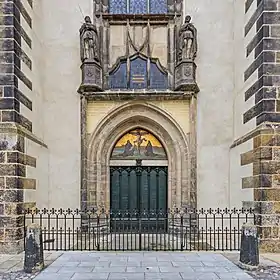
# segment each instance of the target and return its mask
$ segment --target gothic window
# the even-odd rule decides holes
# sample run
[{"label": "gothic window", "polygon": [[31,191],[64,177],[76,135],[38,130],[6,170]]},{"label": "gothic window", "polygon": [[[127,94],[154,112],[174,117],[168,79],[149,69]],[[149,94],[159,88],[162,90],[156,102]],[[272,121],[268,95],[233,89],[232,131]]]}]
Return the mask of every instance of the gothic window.
[{"label": "gothic window", "polygon": [[149,62],[147,58],[143,58],[138,56],[138,57],[132,59],[126,60],[121,61],[119,65],[110,73],[109,82],[111,89],[153,89],[164,90],[168,88],[167,73],[160,69],[158,65],[154,61],[150,61]]},{"label": "gothic window", "polygon": [[110,0],[109,5],[109,12],[112,14],[166,14],[167,12],[167,0]]}]

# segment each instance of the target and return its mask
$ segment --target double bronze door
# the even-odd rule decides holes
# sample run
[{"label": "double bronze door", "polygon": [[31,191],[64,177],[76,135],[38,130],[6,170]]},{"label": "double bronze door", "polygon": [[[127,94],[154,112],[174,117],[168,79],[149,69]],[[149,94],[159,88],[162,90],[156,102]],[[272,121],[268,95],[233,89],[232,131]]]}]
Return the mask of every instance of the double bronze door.
[{"label": "double bronze door", "polygon": [[111,230],[116,231],[133,232],[137,231],[146,232],[154,232],[165,231],[167,226],[167,175],[168,169],[166,166],[162,167],[155,166],[151,167],[145,166],[126,166],[122,167],[110,167],[111,183],[111,190],[110,194],[111,208]]}]

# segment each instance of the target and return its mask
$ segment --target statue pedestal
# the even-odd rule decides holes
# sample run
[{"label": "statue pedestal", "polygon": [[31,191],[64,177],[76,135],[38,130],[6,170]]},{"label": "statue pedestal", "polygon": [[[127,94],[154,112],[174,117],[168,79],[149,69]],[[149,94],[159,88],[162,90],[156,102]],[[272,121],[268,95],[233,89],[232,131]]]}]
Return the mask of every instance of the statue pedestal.
[{"label": "statue pedestal", "polygon": [[191,60],[183,60],[176,65],[175,70],[175,90],[182,91],[192,91],[197,92],[200,90],[199,89],[196,83],[196,64]]},{"label": "statue pedestal", "polygon": [[86,60],[82,63],[81,67],[82,73],[82,82],[80,87],[78,91],[79,93],[86,92],[98,91],[102,91],[102,69],[100,65],[97,61],[93,60]]}]

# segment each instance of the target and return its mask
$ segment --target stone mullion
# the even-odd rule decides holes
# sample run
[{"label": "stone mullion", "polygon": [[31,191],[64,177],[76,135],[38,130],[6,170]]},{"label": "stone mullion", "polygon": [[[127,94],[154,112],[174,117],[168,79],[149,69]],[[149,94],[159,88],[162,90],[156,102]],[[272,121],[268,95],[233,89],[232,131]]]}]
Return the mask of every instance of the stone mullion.
[{"label": "stone mullion", "polygon": [[82,95],[80,99],[80,109],[81,119],[80,123],[81,137],[81,185],[80,189],[81,201],[81,210],[85,210],[89,207],[88,202],[88,198],[87,177],[87,150],[88,152],[87,143],[87,136],[86,123],[87,117],[86,119],[87,105],[87,101],[86,97]]}]

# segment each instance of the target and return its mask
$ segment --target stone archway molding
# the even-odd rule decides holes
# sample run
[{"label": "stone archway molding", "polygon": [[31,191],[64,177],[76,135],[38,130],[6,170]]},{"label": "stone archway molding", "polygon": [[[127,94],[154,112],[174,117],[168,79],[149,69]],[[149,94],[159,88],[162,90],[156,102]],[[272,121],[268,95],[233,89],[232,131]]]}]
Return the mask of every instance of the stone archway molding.
[{"label": "stone archway molding", "polygon": [[86,201],[87,208],[91,207],[104,208],[108,210],[110,207],[110,176],[109,172],[110,156],[113,148],[117,140],[125,133],[131,130],[139,127],[147,130],[154,134],[161,142],[166,151],[168,159],[168,208],[193,207],[197,201],[190,201],[191,185],[189,139],[189,135],[186,135],[178,124],[171,115],[157,106],[148,102],[128,102],[115,109],[111,110],[108,114],[98,125],[94,132],[89,136],[87,148],[86,168],[85,177],[82,186],[82,192],[87,192],[87,201]]}]

